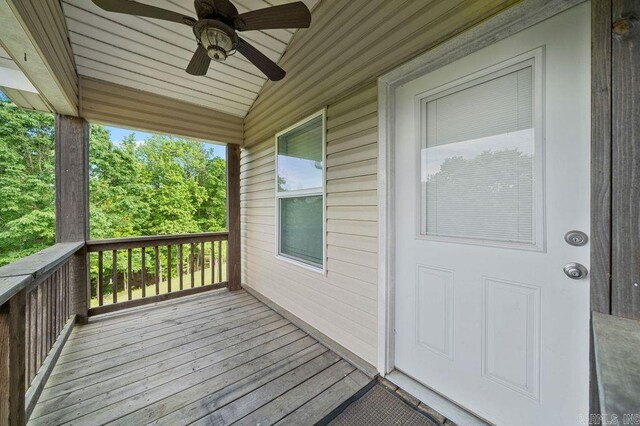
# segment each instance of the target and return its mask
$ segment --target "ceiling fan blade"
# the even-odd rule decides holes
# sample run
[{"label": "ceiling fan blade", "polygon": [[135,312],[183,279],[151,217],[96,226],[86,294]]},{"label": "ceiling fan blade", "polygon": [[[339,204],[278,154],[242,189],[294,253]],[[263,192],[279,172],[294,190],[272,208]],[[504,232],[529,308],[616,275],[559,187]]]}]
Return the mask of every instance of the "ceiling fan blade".
[{"label": "ceiling fan blade", "polygon": [[238,42],[237,50],[250,61],[272,81],[278,81],[285,77],[286,72],[270,59],[258,50],[243,39],[239,37]]},{"label": "ceiling fan blade", "polygon": [[192,75],[197,76],[202,76],[206,74],[210,65],[211,60],[207,54],[206,49],[199,44],[191,60],[186,69],[186,72]]},{"label": "ceiling fan blade", "polygon": [[237,30],[241,31],[254,30],[274,29],[297,28],[309,28],[311,21],[311,14],[306,5],[302,1],[246,12],[237,16],[234,21]]},{"label": "ceiling fan blade", "polygon": [[183,24],[192,25],[196,22],[193,18],[179,13],[148,5],[129,0],[92,0],[94,4],[106,11],[140,16],[157,19],[175,22]]},{"label": "ceiling fan blade", "polygon": [[230,0],[195,0],[195,9],[199,19],[205,19],[210,16],[216,14],[221,14],[226,16],[230,18],[237,16],[239,12]]}]

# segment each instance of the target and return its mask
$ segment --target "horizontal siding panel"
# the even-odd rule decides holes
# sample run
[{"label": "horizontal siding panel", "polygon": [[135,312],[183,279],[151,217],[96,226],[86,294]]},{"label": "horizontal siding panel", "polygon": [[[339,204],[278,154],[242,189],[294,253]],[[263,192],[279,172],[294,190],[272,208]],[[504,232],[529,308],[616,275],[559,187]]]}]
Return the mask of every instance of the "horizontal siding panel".
[{"label": "horizontal siding panel", "polygon": [[349,220],[366,221],[377,221],[378,217],[378,210],[377,206],[332,206],[327,208],[327,219]]},{"label": "horizontal siding panel", "polygon": [[241,183],[248,186],[253,185],[260,183],[267,182],[275,182],[274,172],[270,172],[268,173],[264,173],[253,176],[241,178]]},{"label": "horizontal siding panel", "polygon": [[378,89],[376,84],[369,84],[369,85],[355,94],[348,97],[329,106],[328,113],[329,120],[340,120],[344,117],[350,117],[354,115],[354,112],[359,111],[360,107],[364,105],[375,105],[377,108],[377,99]]},{"label": "horizontal siding panel", "polygon": [[328,233],[327,238],[327,244],[337,247],[341,247],[355,250],[366,251],[372,253],[377,253],[378,247],[378,243],[377,238],[358,235],[352,235],[333,233]]},{"label": "horizontal siding panel", "polygon": [[334,193],[329,193],[327,196],[327,206],[378,206],[377,191],[358,191],[356,192]]},{"label": "horizontal siding panel", "polygon": [[327,228],[328,232],[340,233],[341,234],[357,235],[373,237],[377,237],[378,233],[378,223],[373,221],[353,220],[343,220],[329,219],[327,222]]},{"label": "horizontal siding panel", "polygon": [[251,167],[247,166],[241,166],[241,178],[249,177],[254,176],[260,175],[265,173],[269,173],[275,176],[274,171],[274,163],[267,163],[267,164],[260,166]]},{"label": "horizontal siding panel", "polygon": [[269,164],[272,164],[274,168],[274,158],[275,158],[273,149],[271,152],[265,152],[263,156],[248,157],[244,163],[241,162],[241,170],[244,170],[244,168],[250,168],[257,167]]},{"label": "horizontal siding panel", "polygon": [[[332,281],[326,279],[322,274],[310,272],[302,274],[303,269],[296,265],[291,264],[275,257],[273,253],[273,245],[266,250],[253,244],[247,246],[247,256],[253,256],[254,261],[246,266],[254,270],[269,267],[270,264],[280,266],[273,269],[272,276],[264,277],[268,279],[275,278],[280,282],[290,284],[293,289],[306,289],[306,296],[314,300],[321,298],[332,302],[328,305],[331,311],[338,312],[347,312],[354,313],[360,317],[358,323],[374,331],[376,326],[370,322],[376,316],[376,310],[371,303],[372,299],[361,296],[347,288],[340,285],[336,286]],[[368,300],[369,309],[365,310],[358,302]],[[327,286],[331,288],[330,292],[323,291]],[[336,292],[340,292],[340,297],[336,297]]]},{"label": "horizontal siding panel", "polygon": [[352,163],[339,166],[331,167],[327,169],[327,179],[330,180],[339,179],[362,176],[373,175],[377,175],[377,159],[370,160],[362,161],[356,163]]},{"label": "horizontal siding panel", "polygon": [[327,154],[330,155],[343,151],[378,142],[378,137],[377,128],[373,128],[351,135],[349,135],[343,138],[332,141],[327,146]]},{"label": "horizontal siding panel", "polygon": [[369,268],[375,270],[377,269],[377,254],[368,252],[329,245],[327,248],[327,258],[331,260],[331,259],[347,261],[353,264]]},{"label": "horizontal siding panel", "polygon": [[[240,196],[241,201],[261,200],[264,199],[271,199],[274,197],[274,193],[266,191],[260,191],[256,192],[241,192]],[[241,186],[241,191],[242,191],[243,186],[242,188]]]},{"label": "horizontal siding panel", "polygon": [[[376,326],[376,310],[368,312],[360,308],[371,307],[371,300],[360,297],[337,287],[331,287],[331,291],[324,292],[317,289],[325,287],[326,289],[327,283],[321,283],[319,279],[297,279],[290,274],[281,274],[276,272],[273,275],[274,280],[280,284],[287,287],[290,291],[305,299],[306,303],[321,303],[329,307],[328,311],[334,316],[348,322],[354,324],[358,331],[369,339],[375,338]],[[247,263],[246,269],[255,273],[265,273],[269,270],[268,265],[252,263]],[[369,300],[364,305],[360,305],[360,300]]]},{"label": "horizontal siding panel", "polygon": [[269,180],[249,186],[241,186],[241,194],[247,193],[251,193],[271,191],[271,196],[274,196],[275,186],[275,182],[273,179],[269,179]]},{"label": "horizontal siding panel", "polygon": [[327,266],[331,270],[343,275],[369,283],[373,285],[377,285],[377,271],[373,269],[351,263],[345,262],[335,259],[328,259]]},{"label": "horizontal siding panel", "polygon": [[362,191],[374,190],[377,189],[377,178],[374,176],[361,176],[363,177],[358,177],[332,180],[327,183],[327,191],[331,193],[345,192]]},{"label": "horizontal siding panel", "polygon": [[241,151],[241,165],[245,165],[250,162],[266,156],[274,155],[275,149],[275,139],[269,139],[255,146],[250,149],[246,149]]},{"label": "horizontal siding panel", "polygon": [[365,130],[377,127],[378,120],[377,113],[373,113],[350,122],[342,126],[337,127],[332,130],[327,132],[327,140],[329,142],[349,136]]},{"label": "horizontal siding panel", "polygon": [[[321,288],[327,285],[339,287],[344,290],[372,300],[376,300],[376,288],[375,284],[360,279],[355,271],[348,275],[343,274],[338,271],[329,271],[325,277],[318,273],[306,269],[278,258],[275,255],[275,245],[271,242],[262,242],[252,241],[247,243],[244,249],[246,253],[246,259],[252,259],[258,264],[263,264],[269,271],[284,273],[297,279],[307,281],[319,280]],[[264,277],[271,283],[271,274],[267,273]]]},{"label": "horizontal siding panel", "polygon": [[358,162],[377,158],[378,150],[377,142],[372,144],[366,145],[341,152],[336,154],[332,154],[327,157],[327,167],[329,168],[342,165],[349,165]]},{"label": "horizontal siding panel", "polygon": [[359,107],[359,108],[343,115],[327,119],[327,129],[331,132],[334,128],[339,127],[366,116],[377,113],[377,104],[374,97],[374,101]]},{"label": "horizontal siding panel", "polygon": [[261,199],[257,200],[253,200],[241,201],[241,206],[243,209],[262,208],[266,207],[274,209],[275,205],[275,199],[271,197],[269,198]]}]

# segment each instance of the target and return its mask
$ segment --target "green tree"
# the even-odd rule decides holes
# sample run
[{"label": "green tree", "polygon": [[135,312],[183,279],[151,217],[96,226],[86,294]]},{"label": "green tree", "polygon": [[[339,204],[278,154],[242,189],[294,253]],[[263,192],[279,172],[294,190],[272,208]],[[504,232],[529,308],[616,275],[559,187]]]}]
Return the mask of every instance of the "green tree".
[{"label": "green tree", "polygon": [[53,115],[22,110],[6,99],[0,97],[0,201],[0,265],[8,264],[53,244],[55,239],[54,145],[54,122]]}]

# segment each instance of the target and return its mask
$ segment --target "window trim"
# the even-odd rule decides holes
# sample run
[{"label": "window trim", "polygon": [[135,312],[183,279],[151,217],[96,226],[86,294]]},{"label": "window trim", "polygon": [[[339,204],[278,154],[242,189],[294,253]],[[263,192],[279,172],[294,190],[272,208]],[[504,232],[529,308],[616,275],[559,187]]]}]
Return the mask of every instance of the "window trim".
[{"label": "window trim", "polygon": [[[327,125],[326,108],[323,108],[315,113],[304,118],[276,134],[274,140],[275,171],[274,181],[275,185],[274,189],[275,207],[275,257],[279,260],[305,269],[319,274],[326,275],[327,271],[327,210],[326,203],[327,193],[326,189],[327,185],[326,172],[327,167],[326,160],[326,139]],[[278,138],[282,135],[318,117],[322,117],[322,187],[309,189],[280,192],[278,188]],[[323,224],[322,239],[322,265],[314,265],[284,254],[280,253],[280,238],[281,234],[280,230],[280,199],[304,197],[307,196],[319,196],[322,195],[322,220]]]}]

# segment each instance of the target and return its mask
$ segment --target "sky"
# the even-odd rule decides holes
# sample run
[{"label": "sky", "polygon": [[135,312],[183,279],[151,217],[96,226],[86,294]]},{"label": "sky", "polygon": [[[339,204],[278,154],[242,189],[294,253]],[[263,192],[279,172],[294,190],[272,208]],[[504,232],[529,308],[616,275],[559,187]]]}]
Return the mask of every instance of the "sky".
[{"label": "sky", "polygon": [[[142,141],[152,136],[152,133],[145,132],[128,129],[119,128],[110,126],[105,126],[107,130],[109,130],[111,136],[111,140],[115,142],[121,142],[128,136],[132,133],[135,133],[135,141]],[[207,142],[201,142],[209,147],[213,148],[215,155],[225,159],[226,156],[226,150],[224,145],[215,144]]]}]

